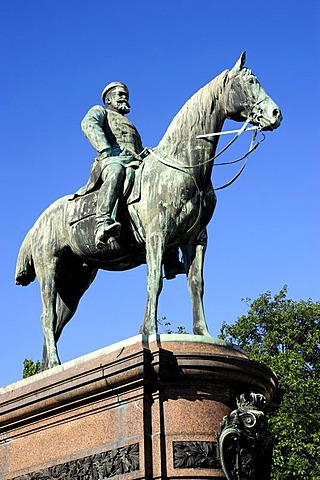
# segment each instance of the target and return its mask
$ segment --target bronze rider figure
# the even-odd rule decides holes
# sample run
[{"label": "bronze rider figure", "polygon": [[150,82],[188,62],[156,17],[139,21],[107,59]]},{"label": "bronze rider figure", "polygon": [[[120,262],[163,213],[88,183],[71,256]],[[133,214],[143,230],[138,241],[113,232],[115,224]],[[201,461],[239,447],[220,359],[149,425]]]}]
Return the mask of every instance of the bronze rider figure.
[{"label": "bronze rider figure", "polygon": [[[118,238],[121,231],[121,225],[116,217],[118,201],[123,193],[123,188],[127,167],[137,168],[147,153],[143,148],[141,138],[137,129],[126,116],[130,111],[128,86],[121,82],[112,82],[105,87],[102,93],[102,98],[105,108],[99,105],[93,106],[87,113],[81,123],[83,133],[98,153],[91,170],[90,178],[86,185],[78,191],[76,195],[82,195],[99,188],[97,203],[95,234],[95,243],[97,248],[103,248],[110,237]],[[165,255],[164,261],[165,275],[167,279],[173,279],[177,273],[185,273],[183,264],[179,261],[178,249],[174,248]]]},{"label": "bronze rider figure", "polygon": [[141,139],[139,133],[135,127],[125,115],[130,112],[129,93],[127,86],[120,82],[112,82],[105,87],[102,93],[102,98],[105,108],[99,105],[93,106],[87,113],[81,123],[82,131],[93,147],[97,150],[98,154],[92,167],[91,177],[85,188],[85,192],[80,193],[84,194],[93,189],[96,182],[102,183],[99,190],[96,217],[95,240],[97,248],[103,248],[109,237],[117,238],[120,234],[121,226],[116,219],[117,202],[122,193],[127,167],[138,167],[142,160],[140,155],[143,150]]}]

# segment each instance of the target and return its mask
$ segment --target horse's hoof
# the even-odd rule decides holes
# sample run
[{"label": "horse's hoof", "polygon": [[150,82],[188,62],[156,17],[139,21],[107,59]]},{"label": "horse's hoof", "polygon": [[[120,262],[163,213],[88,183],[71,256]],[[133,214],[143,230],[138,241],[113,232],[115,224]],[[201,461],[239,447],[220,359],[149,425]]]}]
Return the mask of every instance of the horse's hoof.
[{"label": "horse's hoof", "polygon": [[194,329],[193,334],[194,332],[194,335],[206,336],[210,336],[209,332],[207,331],[209,330],[198,329]]},{"label": "horse's hoof", "polygon": [[148,336],[152,335],[157,333],[156,329],[150,329],[150,330],[144,327],[141,327],[141,328],[139,332],[140,334]]},{"label": "horse's hoof", "polygon": [[53,361],[47,363],[47,364],[42,366],[42,371],[48,370],[56,367],[57,366],[61,365],[61,364],[60,360],[55,360]]}]

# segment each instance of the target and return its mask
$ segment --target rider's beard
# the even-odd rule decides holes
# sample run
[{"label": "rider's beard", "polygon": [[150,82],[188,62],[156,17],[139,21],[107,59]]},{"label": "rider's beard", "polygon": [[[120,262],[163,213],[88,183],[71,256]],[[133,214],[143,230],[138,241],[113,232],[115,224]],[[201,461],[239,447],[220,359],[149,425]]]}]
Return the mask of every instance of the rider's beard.
[{"label": "rider's beard", "polygon": [[129,103],[125,100],[120,100],[122,101],[117,102],[117,111],[122,114],[126,114],[130,112],[130,107]]}]

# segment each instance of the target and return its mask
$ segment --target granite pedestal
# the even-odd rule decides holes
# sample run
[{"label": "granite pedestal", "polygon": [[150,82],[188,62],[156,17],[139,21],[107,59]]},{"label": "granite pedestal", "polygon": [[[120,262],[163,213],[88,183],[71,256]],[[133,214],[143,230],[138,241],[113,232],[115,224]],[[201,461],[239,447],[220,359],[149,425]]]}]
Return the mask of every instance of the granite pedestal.
[{"label": "granite pedestal", "polygon": [[0,389],[0,479],[5,480],[36,480],[63,479],[102,480],[113,477],[125,480],[142,479],[224,479],[216,457],[215,442],[222,418],[235,408],[236,395],[249,391],[260,392],[271,402],[276,390],[276,378],[269,369],[249,360],[244,353],[213,338],[190,335],[155,335],[148,337],[139,335],[39,374]]}]

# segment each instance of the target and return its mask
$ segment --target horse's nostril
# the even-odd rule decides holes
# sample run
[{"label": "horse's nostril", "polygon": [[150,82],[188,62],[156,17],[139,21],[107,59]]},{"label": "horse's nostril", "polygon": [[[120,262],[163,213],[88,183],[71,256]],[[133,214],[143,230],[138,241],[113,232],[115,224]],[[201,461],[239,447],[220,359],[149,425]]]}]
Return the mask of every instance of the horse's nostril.
[{"label": "horse's nostril", "polygon": [[274,109],[273,112],[273,116],[275,117],[279,117],[280,116],[280,112],[279,109]]}]

